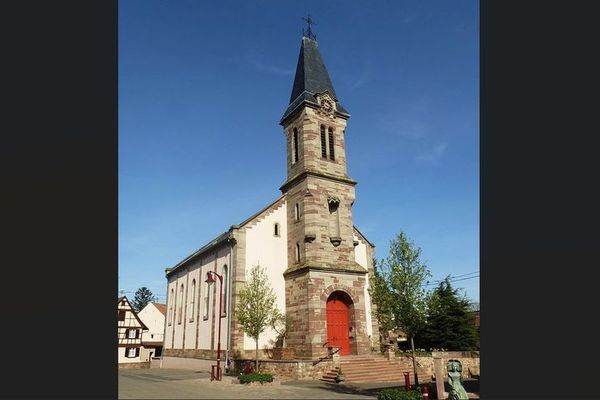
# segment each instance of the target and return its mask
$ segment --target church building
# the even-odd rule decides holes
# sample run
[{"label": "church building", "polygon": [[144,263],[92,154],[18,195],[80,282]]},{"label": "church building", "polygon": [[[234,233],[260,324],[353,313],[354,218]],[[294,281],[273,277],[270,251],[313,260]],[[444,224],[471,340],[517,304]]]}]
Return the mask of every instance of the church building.
[{"label": "church building", "polygon": [[[280,121],[286,138],[287,178],[280,188],[281,196],[244,221],[235,225],[175,265],[166,269],[167,287],[167,315],[165,325],[163,367],[205,367],[215,363],[217,349],[220,343],[222,361],[254,359],[255,341],[245,334],[236,317],[235,310],[239,292],[254,265],[265,267],[272,287],[277,296],[276,306],[291,318],[290,330],[285,340],[287,359],[308,363],[326,357],[332,348],[339,348],[341,356],[369,354],[373,347],[379,349],[379,331],[368,289],[370,276],[373,272],[372,258],[375,246],[354,226],[352,215],[356,182],[347,174],[346,155],[346,126],[350,115],[337,96],[319,50],[316,38],[309,29],[303,36],[289,104]],[[260,359],[271,359],[277,333],[268,328],[259,339]],[[218,280],[213,284],[207,279],[209,271],[214,271],[224,279],[221,293]]]}]

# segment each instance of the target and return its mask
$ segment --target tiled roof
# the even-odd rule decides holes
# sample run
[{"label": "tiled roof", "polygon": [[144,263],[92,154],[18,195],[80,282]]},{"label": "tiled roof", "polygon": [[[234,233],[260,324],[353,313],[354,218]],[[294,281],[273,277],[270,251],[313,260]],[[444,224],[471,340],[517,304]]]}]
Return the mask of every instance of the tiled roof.
[{"label": "tiled roof", "polygon": [[164,304],[153,302],[152,304],[164,315],[166,316],[166,304]]}]

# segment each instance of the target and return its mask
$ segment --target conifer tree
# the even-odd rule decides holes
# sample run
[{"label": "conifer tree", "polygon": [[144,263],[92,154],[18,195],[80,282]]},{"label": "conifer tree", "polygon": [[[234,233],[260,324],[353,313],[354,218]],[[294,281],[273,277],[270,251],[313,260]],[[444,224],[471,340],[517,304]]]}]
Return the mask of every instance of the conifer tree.
[{"label": "conifer tree", "polygon": [[132,304],[133,309],[137,312],[141,311],[148,303],[156,301],[156,299],[152,292],[146,287],[141,287],[135,292]]},{"label": "conifer tree", "polygon": [[431,348],[441,348],[452,351],[467,351],[478,350],[478,339],[477,330],[474,321],[474,316],[470,309],[470,301],[465,297],[459,296],[459,290],[452,287],[449,277],[447,277],[431,294],[428,299],[427,316],[427,322],[424,330],[422,336],[423,341]]}]

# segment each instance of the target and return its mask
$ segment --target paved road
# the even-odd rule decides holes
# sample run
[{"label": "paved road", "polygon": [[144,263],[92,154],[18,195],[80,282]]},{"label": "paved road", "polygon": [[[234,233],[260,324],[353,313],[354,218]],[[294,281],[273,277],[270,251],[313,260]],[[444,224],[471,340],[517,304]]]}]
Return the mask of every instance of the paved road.
[{"label": "paved road", "polygon": [[[308,399],[312,400],[331,399],[376,399],[378,391],[384,387],[403,387],[403,382],[386,383],[342,384],[331,384],[314,380],[307,380],[285,381],[279,385],[267,386],[250,386],[232,382],[238,382],[236,378],[225,376],[222,382],[210,381],[208,372],[173,369],[151,368],[153,369],[119,369],[119,399]],[[463,383],[468,391],[479,392],[478,382],[474,380],[469,380]],[[469,393],[469,399],[479,399],[478,394]],[[429,398],[435,398],[435,393],[431,392]],[[450,390],[447,382],[445,390]]]},{"label": "paved road", "polygon": [[313,400],[322,399],[375,399],[377,390],[366,388],[360,388],[347,385],[337,385],[316,381],[288,381],[280,385],[266,386],[251,386],[231,383],[232,377],[224,377],[222,382],[211,382],[207,372],[198,372],[186,370],[162,369],[119,369],[119,399],[309,399]]}]

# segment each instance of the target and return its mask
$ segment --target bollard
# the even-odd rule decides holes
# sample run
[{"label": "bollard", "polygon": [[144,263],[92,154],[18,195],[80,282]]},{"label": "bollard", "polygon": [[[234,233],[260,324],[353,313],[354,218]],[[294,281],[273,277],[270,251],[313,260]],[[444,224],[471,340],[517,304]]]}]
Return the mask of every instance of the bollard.
[{"label": "bollard", "polygon": [[410,383],[410,373],[408,372],[404,372],[405,382],[405,391],[407,391],[407,392],[411,390]]},{"label": "bollard", "polygon": [[421,387],[422,395],[424,400],[428,400],[429,398],[428,390],[428,386],[426,385],[425,385]]}]

